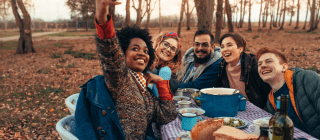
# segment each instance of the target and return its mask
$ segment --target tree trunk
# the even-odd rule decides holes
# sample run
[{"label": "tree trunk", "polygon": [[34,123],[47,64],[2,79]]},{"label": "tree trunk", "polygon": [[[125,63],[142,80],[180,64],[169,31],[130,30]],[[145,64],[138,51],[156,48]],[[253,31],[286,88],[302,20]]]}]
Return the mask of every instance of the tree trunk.
[{"label": "tree trunk", "polygon": [[147,18],[146,29],[149,29],[150,21],[151,12],[147,12]]},{"label": "tree trunk", "polygon": [[306,25],[308,14],[309,8],[310,0],[308,0],[307,9],[305,21],[303,29],[307,28],[306,27]]},{"label": "tree trunk", "polygon": [[270,24],[270,28],[268,29],[272,30],[272,26],[273,18],[273,14],[271,15]]},{"label": "tree trunk", "polygon": [[[31,30],[31,20],[30,16],[23,3],[22,0],[11,0],[11,4],[12,10],[16,20],[16,24],[19,28],[20,33],[20,37],[18,43],[18,48],[17,46],[16,54],[34,53],[36,52],[33,46]],[[22,20],[18,12],[17,3],[23,15],[23,19]]]},{"label": "tree trunk", "polygon": [[89,20],[87,20],[86,23],[86,31],[88,31],[89,25]]},{"label": "tree trunk", "polygon": [[[235,27],[239,27],[237,26],[238,16],[238,9],[236,13],[235,11],[236,18],[235,23]],[[234,6],[235,5],[239,2],[236,0],[235,0]]]},{"label": "tree trunk", "polygon": [[248,24],[248,31],[252,31],[251,24],[251,0],[249,0],[249,11]]},{"label": "tree trunk", "polygon": [[279,13],[280,3],[281,0],[278,0],[278,4],[276,16],[276,20],[274,24],[274,27],[277,27],[278,17]]},{"label": "tree trunk", "polygon": [[140,27],[141,28],[142,15],[141,17],[142,13],[142,0],[139,0],[138,9],[136,10],[137,12],[136,22],[136,26]]},{"label": "tree trunk", "polygon": [[293,29],[298,29],[299,27],[299,14],[300,6],[300,2],[299,1],[301,0],[298,0],[297,9],[297,16],[296,27]]},{"label": "tree trunk", "polygon": [[265,3],[264,12],[262,18],[262,23],[263,29],[265,27],[264,25],[265,21],[264,23],[265,20],[266,10],[266,1]]},{"label": "tree trunk", "polygon": [[[126,14],[125,25],[130,25],[131,20],[130,19],[130,0],[127,0],[126,3]],[[160,1],[161,0],[159,0],[159,1]]]},{"label": "tree trunk", "polygon": [[279,30],[283,30],[284,26],[283,28],[285,20],[286,6],[286,0],[284,0],[284,7],[283,16],[283,20],[281,26]]},{"label": "tree trunk", "polygon": [[269,1],[266,1],[266,11],[265,15],[266,13],[265,19],[263,25],[263,27],[266,27],[268,18],[269,2],[270,3]]},{"label": "tree trunk", "polygon": [[161,10],[161,0],[159,0],[159,26],[160,28],[159,33],[161,33],[162,29],[162,23]]},{"label": "tree trunk", "polygon": [[315,29],[318,29],[319,18],[319,14],[320,4],[320,0],[319,1],[319,6],[315,20],[316,20],[315,23]]},{"label": "tree trunk", "polygon": [[180,32],[181,34],[181,24],[183,19],[183,15],[185,7],[186,0],[182,0],[181,4],[180,17],[178,28],[177,35],[178,33],[178,37],[181,37]]},{"label": "tree trunk", "polygon": [[260,11],[259,16],[259,20],[258,31],[261,31],[260,21],[261,19],[262,10],[262,6],[263,0],[261,0]]},{"label": "tree trunk", "polygon": [[234,32],[233,26],[232,23],[232,17],[231,8],[229,2],[229,0],[225,0],[225,6],[226,10],[225,8],[227,14],[228,22],[228,32]]},{"label": "tree trunk", "polygon": [[312,8],[311,11],[311,15],[310,20],[311,24],[310,28],[308,32],[310,32],[314,30],[315,30],[315,19],[314,21],[315,15],[315,6],[316,0],[313,0]]},{"label": "tree trunk", "polygon": [[294,5],[293,7],[294,3],[294,0],[292,0],[292,4],[291,15],[289,25],[290,27],[291,25],[293,14],[294,13],[293,10]]},{"label": "tree trunk", "polygon": [[215,43],[218,43],[220,39],[221,31],[221,27],[222,13],[223,9],[222,8],[223,0],[217,0],[217,7],[216,18],[217,22],[216,23],[215,38]]},{"label": "tree trunk", "polygon": [[213,9],[212,4],[213,6],[213,0],[194,0],[196,8],[198,20],[198,30],[205,29],[211,32],[212,30],[212,25]]},{"label": "tree trunk", "polygon": [[241,21],[242,23],[242,14],[243,4],[243,0],[241,0],[240,13],[239,26],[239,28],[242,28]]},{"label": "tree trunk", "polygon": [[240,25],[241,29],[242,28],[244,21],[245,12],[246,4],[247,4],[245,0],[244,2],[243,11],[242,15],[243,13],[242,18],[242,20],[240,21],[242,21]]},{"label": "tree trunk", "polygon": [[[279,18],[278,26],[280,26],[281,22],[282,15],[283,11],[283,10],[284,9],[280,9],[280,13]],[[283,4],[284,0],[283,0],[281,6],[281,8],[283,7],[284,3]]]},{"label": "tree trunk", "polygon": [[194,6],[191,10],[190,12],[189,9],[190,11],[189,6],[189,2],[190,1],[186,0],[186,4],[187,6],[186,10],[185,14],[186,12],[187,25],[187,29],[185,30],[190,30],[190,29],[191,15],[194,8]]},{"label": "tree trunk", "polygon": [[187,25],[187,29],[185,30],[190,30],[190,22],[189,9],[189,1],[188,0],[186,1],[186,5],[187,9],[186,7],[186,13]]}]

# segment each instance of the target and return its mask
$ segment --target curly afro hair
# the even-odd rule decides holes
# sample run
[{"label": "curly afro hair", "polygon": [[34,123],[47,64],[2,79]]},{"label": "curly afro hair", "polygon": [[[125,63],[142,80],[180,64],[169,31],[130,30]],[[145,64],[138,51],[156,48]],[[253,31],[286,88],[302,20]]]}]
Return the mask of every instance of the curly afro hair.
[{"label": "curly afro hair", "polygon": [[149,71],[155,59],[154,48],[153,50],[152,44],[152,40],[151,42],[152,36],[150,36],[149,31],[148,29],[142,29],[136,26],[129,27],[131,26],[127,25],[128,26],[124,27],[116,33],[117,36],[119,40],[119,44],[122,49],[124,54],[129,46],[131,39],[135,38],[139,38],[143,40],[146,44],[149,51],[148,52],[150,58],[147,66],[143,72],[144,74],[148,69]]}]

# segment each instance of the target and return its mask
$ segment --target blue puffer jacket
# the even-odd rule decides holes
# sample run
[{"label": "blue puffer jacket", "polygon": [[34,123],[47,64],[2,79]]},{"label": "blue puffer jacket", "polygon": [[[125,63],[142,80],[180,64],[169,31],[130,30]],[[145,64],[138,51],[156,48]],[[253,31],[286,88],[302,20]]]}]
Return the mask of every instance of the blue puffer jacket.
[{"label": "blue puffer jacket", "polygon": [[[89,80],[79,88],[82,88],[78,99],[77,104],[75,115],[76,131],[76,136],[81,140],[89,140],[100,139],[104,138],[106,140],[124,140],[126,139],[121,126],[115,106],[105,84],[103,76],[99,75]],[[146,139],[153,139],[150,137],[154,137],[151,127],[147,130],[147,135]],[[91,116],[94,116],[94,121]]]},{"label": "blue puffer jacket", "polygon": [[[307,131],[307,133],[319,139],[320,139],[320,78],[319,74],[318,74],[313,71],[300,69],[301,68],[293,68],[294,72],[292,78],[293,87],[294,91],[294,98],[299,116],[300,116]],[[274,111],[273,107],[272,106],[268,100],[267,105],[269,112],[273,113]]]}]

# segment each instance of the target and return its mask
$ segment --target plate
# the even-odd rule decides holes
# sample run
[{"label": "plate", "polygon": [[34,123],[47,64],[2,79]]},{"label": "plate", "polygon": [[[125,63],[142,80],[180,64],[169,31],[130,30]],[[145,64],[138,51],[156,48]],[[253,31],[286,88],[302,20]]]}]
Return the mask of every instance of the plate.
[{"label": "plate", "polygon": [[237,118],[233,117],[215,117],[218,118],[223,118],[221,119],[228,118],[233,119],[240,120],[246,124],[244,125],[239,127],[235,127],[235,128],[240,129],[244,128],[248,126],[248,122],[242,119]]},{"label": "plate", "polygon": [[176,101],[182,101],[182,100],[186,101],[190,100],[190,98],[186,96],[173,96],[173,100]]},{"label": "plate", "polygon": [[177,111],[181,114],[186,113],[194,113],[198,115],[201,115],[205,113],[206,112],[202,109],[198,108],[182,108],[184,109],[180,109]]}]

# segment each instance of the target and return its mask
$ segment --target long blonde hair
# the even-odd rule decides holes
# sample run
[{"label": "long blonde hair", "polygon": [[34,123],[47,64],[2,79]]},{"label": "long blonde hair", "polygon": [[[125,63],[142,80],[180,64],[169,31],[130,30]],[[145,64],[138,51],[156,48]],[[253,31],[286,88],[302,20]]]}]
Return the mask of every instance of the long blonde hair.
[{"label": "long blonde hair", "polygon": [[160,69],[161,67],[168,66],[171,70],[174,75],[178,70],[180,67],[182,59],[181,46],[180,39],[176,36],[163,36],[167,34],[168,33],[160,33],[160,34],[156,39],[154,42],[154,44],[153,49],[156,50],[159,45],[165,40],[169,38],[172,38],[176,40],[177,41],[177,45],[179,49],[178,53],[176,54],[175,54],[174,58],[169,61],[165,61],[161,60],[155,55],[156,56],[155,59],[153,66],[151,68],[153,71],[155,68]]}]

